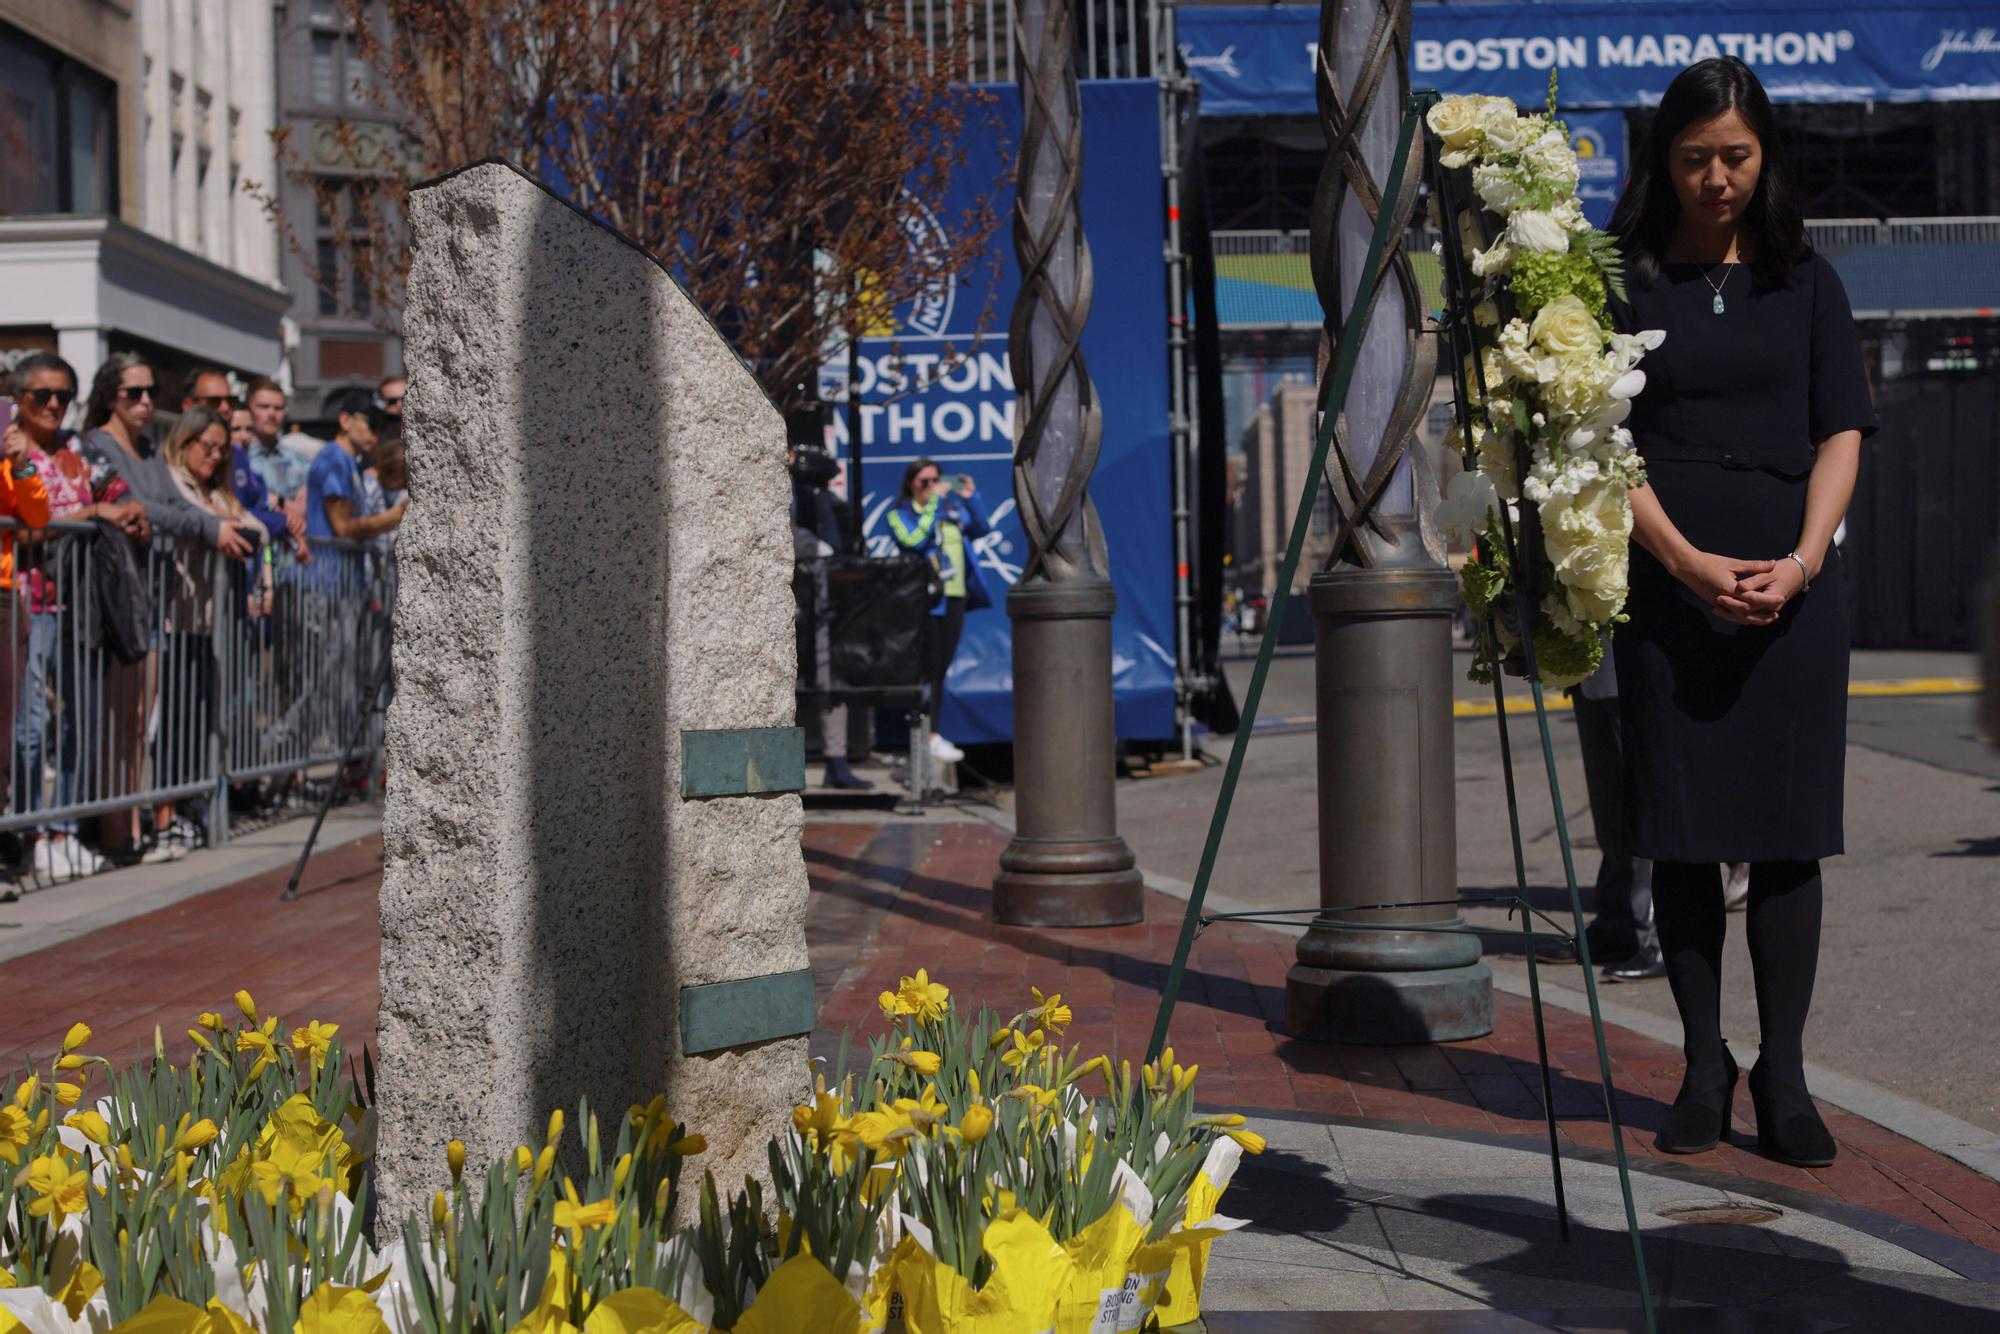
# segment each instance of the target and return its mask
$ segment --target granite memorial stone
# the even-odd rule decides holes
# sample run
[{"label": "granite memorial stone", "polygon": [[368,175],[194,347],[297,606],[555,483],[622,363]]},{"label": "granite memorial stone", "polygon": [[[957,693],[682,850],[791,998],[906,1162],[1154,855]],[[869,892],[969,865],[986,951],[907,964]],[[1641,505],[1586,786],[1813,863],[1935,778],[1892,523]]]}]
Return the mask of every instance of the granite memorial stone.
[{"label": "granite memorial stone", "polygon": [[781,415],[703,313],[652,256],[509,166],[485,162],[414,190],[410,198],[413,253],[404,317],[410,384],[406,421],[412,500],[401,534],[383,885],[377,1182],[386,1220],[417,1210],[448,1178],[443,1147],[457,1136],[477,1163],[541,1140],[549,1112],[587,1097],[610,1139],[629,1105],[664,1091],[673,1114],[709,1139],[693,1170],[712,1169],[725,1192],[766,1167],[765,1145],[805,1093],[812,996],[803,931],[807,884],[803,862],[785,435]]}]

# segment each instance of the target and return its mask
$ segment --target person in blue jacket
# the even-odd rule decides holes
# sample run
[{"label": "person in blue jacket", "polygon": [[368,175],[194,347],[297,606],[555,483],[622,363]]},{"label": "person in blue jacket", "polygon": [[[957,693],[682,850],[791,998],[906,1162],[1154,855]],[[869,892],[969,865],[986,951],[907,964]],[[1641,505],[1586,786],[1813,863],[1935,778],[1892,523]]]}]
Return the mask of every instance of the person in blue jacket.
[{"label": "person in blue jacket", "polygon": [[929,458],[919,458],[907,465],[898,501],[887,516],[891,534],[901,548],[927,556],[940,573],[943,592],[931,611],[926,657],[930,681],[931,755],[945,762],[961,761],[964,753],[938,732],[944,695],[944,683],[959,642],[966,613],[992,604],[980,576],[970,542],[993,531],[975,495],[973,480],[961,473],[950,491],[944,486],[940,467]]}]

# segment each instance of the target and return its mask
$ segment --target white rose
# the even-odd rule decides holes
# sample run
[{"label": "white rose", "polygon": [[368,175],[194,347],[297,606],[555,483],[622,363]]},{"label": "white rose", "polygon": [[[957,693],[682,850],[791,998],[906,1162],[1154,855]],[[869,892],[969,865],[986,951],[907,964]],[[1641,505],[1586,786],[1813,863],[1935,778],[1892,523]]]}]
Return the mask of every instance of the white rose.
[{"label": "white rose", "polygon": [[1455,170],[1469,165],[1476,160],[1477,154],[1475,149],[1469,147],[1460,149],[1447,149],[1440,154],[1439,163],[1445,170]]},{"label": "white rose", "polygon": [[1592,225],[1584,214],[1581,203],[1574,195],[1559,201],[1550,212],[1557,222],[1572,232],[1585,232],[1590,230]]},{"label": "white rose", "polygon": [[1565,294],[1544,306],[1536,315],[1531,330],[1532,339],[1548,352],[1566,357],[1597,353],[1603,345],[1603,334],[1597,319],[1580,298],[1573,294]]},{"label": "white rose", "polygon": [[1506,241],[1523,250],[1562,253],[1569,249],[1569,233],[1549,212],[1530,209],[1519,209],[1510,216],[1504,236]]},{"label": "white rose", "polygon": [[1507,170],[1491,164],[1483,164],[1473,169],[1472,183],[1481,200],[1492,210],[1503,215],[1510,213],[1525,199],[1525,191]]},{"label": "white rose", "polygon": [[1431,108],[1426,117],[1427,123],[1448,150],[1466,151],[1476,148],[1480,137],[1484,107],[1472,97],[1458,96],[1445,98]]},{"label": "white rose", "polygon": [[1580,170],[1576,156],[1559,134],[1552,133],[1544,135],[1522,152],[1522,160],[1525,166],[1537,176],[1553,184],[1563,191],[1573,190],[1577,182]]},{"label": "white rose", "polygon": [[1530,141],[1529,128],[1518,115],[1510,102],[1489,103],[1481,112],[1479,123],[1491,156],[1517,153],[1526,147]]}]

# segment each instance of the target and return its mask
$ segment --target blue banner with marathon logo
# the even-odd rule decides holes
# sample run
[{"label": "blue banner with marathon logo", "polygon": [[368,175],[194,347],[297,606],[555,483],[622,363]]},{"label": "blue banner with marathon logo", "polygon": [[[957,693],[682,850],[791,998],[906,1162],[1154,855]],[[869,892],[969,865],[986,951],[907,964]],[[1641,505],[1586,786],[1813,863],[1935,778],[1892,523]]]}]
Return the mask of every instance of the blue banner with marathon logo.
[{"label": "blue banner with marathon logo", "polygon": [[[994,85],[997,121],[971,130],[943,212],[956,219],[982,192],[995,192],[1002,223],[991,239],[987,262],[953,277],[899,312],[895,337],[863,337],[856,374],[863,439],[861,497],[864,536],[872,553],[894,550],[887,517],[910,461],[929,456],[947,480],[967,476],[995,531],[971,543],[972,559],[993,606],[970,612],[947,682],[941,733],[959,744],[1012,739],[1011,629],[1004,596],[1019,577],[1026,550],[1011,491],[1016,404],[1006,327],[1018,282],[1008,218],[1020,124],[1018,91]],[[1176,735],[1166,276],[1161,255],[1166,223],[1159,155],[1159,89],[1151,81],[1086,81],[1081,86],[1085,163],[1081,208],[1093,260],[1095,291],[1082,349],[1104,414],[1101,453],[1089,490],[1105,530],[1118,606],[1111,626],[1117,735],[1123,739],[1162,739]],[[820,375],[820,397],[837,403],[846,395],[845,351],[828,356]],[[835,406],[828,442],[844,465],[851,455],[844,408]],[[968,357],[971,335],[990,309],[989,332]]]},{"label": "blue banner with marathon logo", "polygon": [[[1411,86],[1509,96],[1526,105],[1544,102],[1549,72],[1557,72],[1564,107],[1653,106],[1680,69],[1704,59],[1733,54],[1752,66],[1774,101],[1819,102],[1982,100],[2000,98],[2000,7],[1987,0],[1954,6],[1830,0],[1550,0],[1546,3],[1439,3],[1414,6]],[[1213,116],[1314,115],[1313,62],[1320,13],[1315,5],[1278,5],[1260,8],[1184,7],[1177,11],[1181,53],[1201,85],[1202,113]]]}]

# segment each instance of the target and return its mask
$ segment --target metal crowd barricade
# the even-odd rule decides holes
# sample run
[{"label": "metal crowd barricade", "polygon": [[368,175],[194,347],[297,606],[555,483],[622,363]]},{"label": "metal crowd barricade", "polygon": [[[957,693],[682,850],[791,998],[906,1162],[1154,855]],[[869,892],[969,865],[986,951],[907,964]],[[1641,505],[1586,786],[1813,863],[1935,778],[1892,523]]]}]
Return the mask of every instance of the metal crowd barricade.
[{"label": "metal crowd barricade", "polygon": [[[167,802],[200,802],[209,844],[227,841],[231,786],[335,764],[376,702],[367,697],[387,648],[395,580],[392,554],[373,543],[311,538],[309,562],[297,561],[284,538],[252,562],[227,559],[212,549],[158,534],[138,555],[150,619],[151,650],[129,665],[113,653],[98,607],[97,524],[57,520],[37,531],[0,518],[0,532],[14,545],[15,587],[0,619],[0,712],[9,724],[0,831],[73,830],[78,819]],[[365,733],[356,758],[371,757],[380,747],[379,726]]]}]

